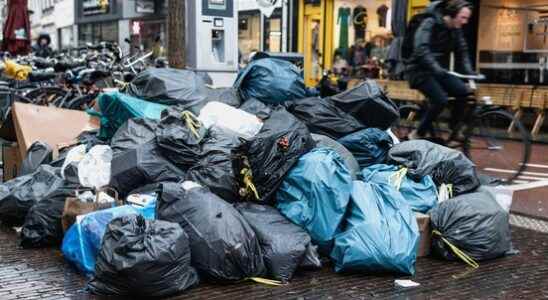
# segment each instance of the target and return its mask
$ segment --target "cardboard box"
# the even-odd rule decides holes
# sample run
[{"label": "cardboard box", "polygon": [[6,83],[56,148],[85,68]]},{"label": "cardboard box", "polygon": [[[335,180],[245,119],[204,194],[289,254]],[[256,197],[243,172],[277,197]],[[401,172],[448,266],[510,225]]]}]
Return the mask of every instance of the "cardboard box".
[{"label": "cardboard box", "polygon": [[424,257],[430,255],[431,245],[431,235],[430,216],[428,215],[416,212],[416,218],[420,234],[420,238],[419,245],[417,253],[417,257]]},{"label": "cardboard box", "polygon": [[27,151],[34,142],[39,141],[46,143],[56,152],[58,149],[59,145],[69,143],[73,141],[84,131],[96,129],[100,127],[98,118],[89,116],[86,112],[59,108],[20,103],[15,102],[12,107],[12,115],[11,119],[4,123],[0,132],[0,137],[13,142],[17,142],[19,149],[20,159],[26,157]]},{"label": "cardboard box", "polygon": [[2,150],[3,172],[3,182],[7,181],[16,177],[19,171],[21,165],[22,159],[20,155],[19,147],[15,144],[10,145],[2,145]]}]

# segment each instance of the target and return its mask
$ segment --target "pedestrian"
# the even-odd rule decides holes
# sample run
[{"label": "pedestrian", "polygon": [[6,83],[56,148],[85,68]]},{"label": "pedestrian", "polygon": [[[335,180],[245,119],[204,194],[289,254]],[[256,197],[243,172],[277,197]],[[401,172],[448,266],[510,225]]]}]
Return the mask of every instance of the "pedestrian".
[{"label": "pedestrian", "polygon": [[163,52],[164,50],[162,45],[161,38],[160,36],[157,36],[154,41],[154,43],[152,49],[152,59],[155,60],[163,56]]},{"label": "pedestrian", "polygon": [[51,47],[50,46],[51,42],[51,38],[49,34],[45,33],[41,33],[38,38],[36,44],[32,47],[32,51],[35,56],[45,58],[49,57],[53,55],[53,51]]},{"label": "pedestrian", "polygon": [[413,40],[413,50],[411,56],[406,62],[406,76],[411,88],[418,89],[429,101],[429,106],[418,128],[409,135],[410,139],[422,138],[433,128],[432,124],[438,117],[446,105],[449,97],[456,97],[450,123],[451,134],[450,141],[461,139],[459,131],[462,118],[464,114],[466,97],[471,93],[462,80],[448,73],[449,63],[449,53],[455,52],[455,64],[461,73],[468,75],[474,74],[470,61],[467,44],[461,27],[468,23],[472,13],[472,5],[464,0],[447,0],[445,1],[435,1],[430,4],[423,15],[423,19],[414,33]]}]

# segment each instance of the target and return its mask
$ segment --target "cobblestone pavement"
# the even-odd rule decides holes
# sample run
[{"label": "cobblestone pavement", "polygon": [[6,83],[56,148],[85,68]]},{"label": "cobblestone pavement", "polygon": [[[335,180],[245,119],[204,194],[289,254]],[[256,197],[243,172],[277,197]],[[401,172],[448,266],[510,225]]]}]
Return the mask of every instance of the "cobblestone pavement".
[{"label": "cobblestone pavement", "polygon": [[[548,299],[548,234],[515,226],[512,230],[513,234],[513,243],[521,254],[481,263],[478,270],[471,270],[462,263],[442,261],[431,258],[418,259],[416,276],[411,279],[421,284],[418,288],[404,290],[394,288],[394,276],[385,274],[373,275],[343,275],[334,273],[330,265],[319,271],[299,272],[288,286],[280,287],[271,287],[249,282],[226,285],[203,284],[173,299],[335,299],[367,299],[376,298],[411,299]],[[0,299],[99,299],[85,292],[85,279],[63,260],[61,252],[57,249],[25,250],[19,247],[15,231],[3,227],[0,231]]]}]

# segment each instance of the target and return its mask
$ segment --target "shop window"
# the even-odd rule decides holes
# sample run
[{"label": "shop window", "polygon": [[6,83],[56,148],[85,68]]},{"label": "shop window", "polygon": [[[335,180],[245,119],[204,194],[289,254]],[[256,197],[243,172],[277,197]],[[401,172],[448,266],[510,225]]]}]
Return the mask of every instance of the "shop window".
[{"label": "shop window", "polygon": [[353,1],[347,0],[340,0],[334,2],[334,23],[329,30],[333,30],[333,73],[341,77],[362,79],[369,78],[380,78],[383,74],[384,62],[387,56],[388,50],[392,36],[390,29],[391,19],[391,0],[382,1],[358,0]]},{"label": "shop window", "polygon": [[83,24],[79,25],[78,30],[78,39],[80,44],[90,43],[94,44],[102,41],[113,42],[118,42],[118,22],[105,22],[103,23],[93,23]]},{"label": "shop window", "polygon": [[506,0],[487,0],[482,3],[480,11],[478,42],[478,65],[481,73],[486,74],[488,82],[516,84],[531,84],[548,85],[548,5],[545,0],[514,1]]},{"label": "shop window", "polygon": [[273,52],[282,52],[282,12],[280,8],[276,8],[270,18],[264,18],[264,51]]}]

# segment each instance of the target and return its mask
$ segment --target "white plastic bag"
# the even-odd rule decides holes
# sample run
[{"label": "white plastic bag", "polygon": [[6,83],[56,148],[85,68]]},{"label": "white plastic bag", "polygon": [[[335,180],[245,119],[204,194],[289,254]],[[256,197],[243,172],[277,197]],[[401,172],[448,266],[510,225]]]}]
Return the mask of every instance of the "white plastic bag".
[{"label": "white plastic bag", "polygon": [[97,145],[90,149],[90,150],[78,164],[78,176],[81,185],[87,187],[97,190],[109,184],[111,176],[111,164],[113,153],[111,148],[106,145]]},{"label": "white plastic bag", "polygon": [[67,167],[70,163],[75,162],[80,162],[84,157],[86,153],[86,146],[84,145],[80,145],[73,148],[68,152],[66,157],[63,163],[61,171],[61,176],[62,174],[63,179],[66,179],[64,174]]},{"label": "white plastic bag", "polygon": [[253,138],[261,129],[263,125],[262,121],[255,116],[244,111],[219,102],[214,101],[206,104],[201,110],[198,118],[207,129],[208,129],[214,126],[234,132],[238,136],[248,139]]}]

